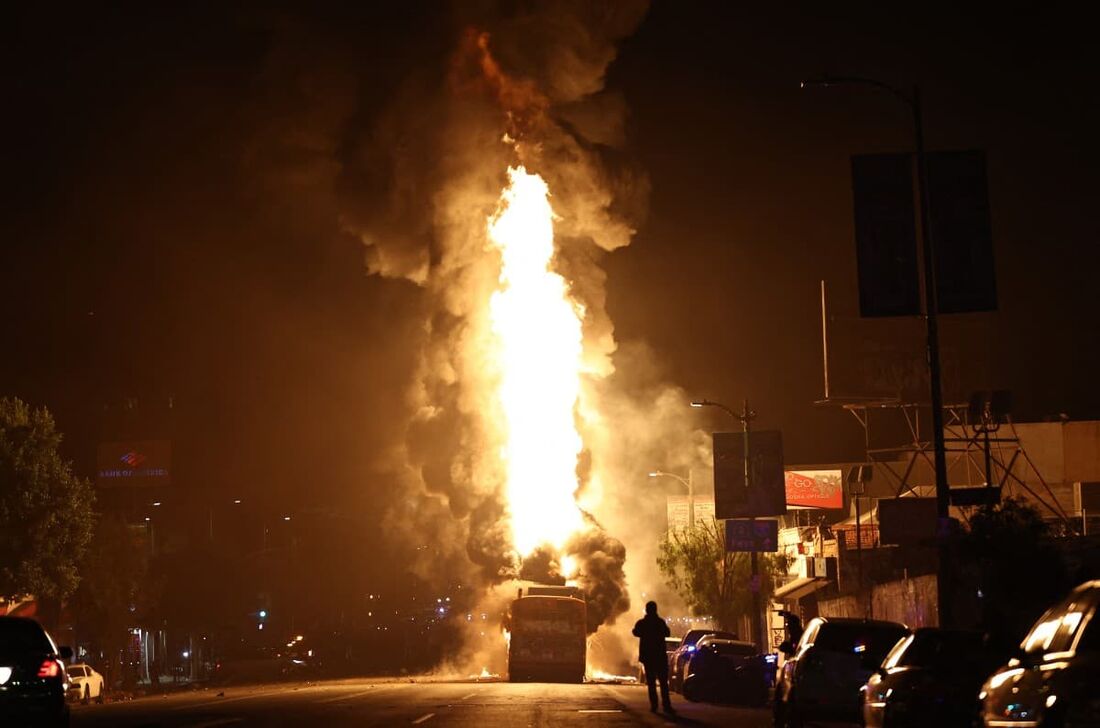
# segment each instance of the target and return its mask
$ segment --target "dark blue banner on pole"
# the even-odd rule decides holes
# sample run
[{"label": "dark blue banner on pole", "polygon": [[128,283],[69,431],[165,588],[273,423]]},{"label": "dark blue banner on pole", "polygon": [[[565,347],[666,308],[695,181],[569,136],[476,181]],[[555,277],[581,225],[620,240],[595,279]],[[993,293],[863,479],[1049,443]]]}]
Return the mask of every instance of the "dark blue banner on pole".
[{"label": "dark blue banner on pole", "polygon": [[997,301],[991,221],[985,155],[980,151],[931,152],[927,156],[929,209],[931,224],[931,238],[934,244],[938,313],[945,314],[991,311],[997,309]]},{"label": "dark blue banner on pole", "polygon": [[[851,162],[860,310],[862,317],[914,316],[922,313],[913,178],[913,154],[853,155]],[[997,301],[991,221],[985,154],[979,150],[929,152],[926,156],[930,226],[929,235],[934,251],[937,310],[945,314],[996,310]]]},{"label": "dark blue banner on pole", "polygon": [[853,156],[851,162],[860,309],[862,317],[913,316],[921,313],[921,304],[911,154],[876,154]]},{"label": "dark blue banner on pole", "polygon": [[715,503],[715,517],[719,519],[760,517],[786,514],[786,495],[781,432],[777,431],[750,431],[749,436],[749,451],[751,455],[751,484],[745,482],[745,434],[741,432],[723,432],[713,433]]}]

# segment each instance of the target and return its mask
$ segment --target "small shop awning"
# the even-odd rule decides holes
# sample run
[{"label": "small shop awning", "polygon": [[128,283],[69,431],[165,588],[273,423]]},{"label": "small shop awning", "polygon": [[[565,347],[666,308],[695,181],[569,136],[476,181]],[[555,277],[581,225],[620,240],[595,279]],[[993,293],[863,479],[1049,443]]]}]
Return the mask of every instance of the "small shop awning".
[{"label": "small shop awning", "polygon": [[778,588],[774,591],[773,598],[782,601],[794,601],[806,596],[819,589],[824,587],[829,583],[829,579],[824,577],[800,577]]}]

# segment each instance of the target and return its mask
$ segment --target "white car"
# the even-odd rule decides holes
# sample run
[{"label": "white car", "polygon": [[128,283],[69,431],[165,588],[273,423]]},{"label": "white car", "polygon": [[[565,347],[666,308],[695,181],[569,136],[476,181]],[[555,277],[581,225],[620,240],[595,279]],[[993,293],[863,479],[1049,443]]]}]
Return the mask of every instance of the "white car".
[{"label": "white car", "polygon": [[85,704],[93,699],[98,703],[102,703],[104,699],[104,677],[88,665],[82,663],[68,666],[65,670],[69,680],[69,695]]}]

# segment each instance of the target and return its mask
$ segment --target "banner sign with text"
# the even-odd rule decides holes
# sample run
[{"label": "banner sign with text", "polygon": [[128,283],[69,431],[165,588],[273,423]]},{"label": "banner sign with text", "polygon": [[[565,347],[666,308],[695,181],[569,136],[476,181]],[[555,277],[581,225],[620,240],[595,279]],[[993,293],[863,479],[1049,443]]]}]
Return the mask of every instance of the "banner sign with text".
[{"label": "banner sign with text", "polygon": [[[689,497],[685,495],[672,495],[667,497],[667,515],[668,529],[671,530],[689,527]],[[694,520],[696,524],[714,519],[715,515],[715,508],[713,496],[707,495],[695,495],[694,500]]]},{"label": "banner sign with text", "polygon": [[844,504],[843,481],[843,471],[839,469],[832,470],[812,470],[786,471],[785,478],[786,503],[789,507],[827,509],[842,509]]},{"label": "banner sign with text", "polygon": [[165,439],[152,441],[137,441],[101,443],[98,450],[96,482],[99,487],[137,487],[170,486],[171,455],[171,443]]},{"label": "banner sign with text", "polygon": [[762,552],[773,553],[778,551],[778,520],[746,520],[736,519],[725,521],[725,548],[727,552]]}]

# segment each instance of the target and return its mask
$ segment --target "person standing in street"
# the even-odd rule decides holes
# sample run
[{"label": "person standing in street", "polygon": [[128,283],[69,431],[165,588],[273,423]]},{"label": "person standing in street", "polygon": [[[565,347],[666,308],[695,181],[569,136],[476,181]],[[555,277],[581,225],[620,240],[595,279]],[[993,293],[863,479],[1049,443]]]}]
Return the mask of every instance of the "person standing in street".
[{"label": "person standing in street", "polygon": [[650,601],[645,604],[646,615],[635,623],[633,635],[639,638],[639,660],[644,667],[651,707],[651,711],[656,712],[658,708],[658,700],[656,682],[660,682],[662,704],[665,712],[674,713],[670,700],[668,660],[665,647],[665,638],[670,637],[670,630],[666,622],[658,615],[656,602]]}]

